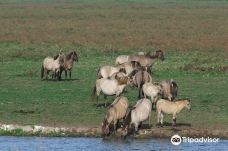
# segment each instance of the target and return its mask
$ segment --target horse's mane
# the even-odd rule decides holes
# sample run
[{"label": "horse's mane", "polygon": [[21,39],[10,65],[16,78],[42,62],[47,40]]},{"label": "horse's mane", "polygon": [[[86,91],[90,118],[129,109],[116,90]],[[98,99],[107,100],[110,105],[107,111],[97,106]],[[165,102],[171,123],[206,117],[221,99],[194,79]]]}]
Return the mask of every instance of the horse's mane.
[{"label": "horse's mane", "polygon": [[117,74],[115,77],[118,82],[119,85],[127,84],[128,78],[129,77],[119,78],[118,79]]},{"label": "horse's mane", "polygon": [[73,51],[71,52],[67,55],[66,56],[66,60],[69,60],[74,52]]},{"label": "horse's mane", "polygon": [[121,97],[117,97],[117,100],[113,102],[110,106],[107,107],[107,110],[114,106],[114,105],[118,103]]},{"label": "horse's mane", "polygon": [[152,58],[150,59],[157,58],[159,55],[159,53],[163,53],[163,51],[159,49],[159,50],[154,51],[156,52],[150,52],[146,53],[145,57],[146,56]]}]

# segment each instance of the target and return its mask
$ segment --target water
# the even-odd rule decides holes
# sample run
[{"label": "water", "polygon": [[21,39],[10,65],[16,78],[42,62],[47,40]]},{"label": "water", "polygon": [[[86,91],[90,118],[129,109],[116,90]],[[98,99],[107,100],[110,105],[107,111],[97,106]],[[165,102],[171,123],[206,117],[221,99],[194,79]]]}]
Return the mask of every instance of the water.
[{"label": "water", "polygon": [[128,151],[134,151],[141,150],[146,151],[161,150],[159,151],[168,150],[197,150],[206,150],[204,151],[213,150],[228,150],[228,140],[220,140],[219,143],[212,144],[208,143],[207,144],[203,143],[194,143],[196,144],[183,143],[178,146],[175,146],[171,144],[169,139],[124,139],[126,140],[120,139],[112,139],[92,138],[88,138],[80,137],[76,138],[66,137],[14,137],[0,136],[0,151],[72,151],[76,150],[101,151],[107,151],[112,150],[117,151],[121,150]]}]

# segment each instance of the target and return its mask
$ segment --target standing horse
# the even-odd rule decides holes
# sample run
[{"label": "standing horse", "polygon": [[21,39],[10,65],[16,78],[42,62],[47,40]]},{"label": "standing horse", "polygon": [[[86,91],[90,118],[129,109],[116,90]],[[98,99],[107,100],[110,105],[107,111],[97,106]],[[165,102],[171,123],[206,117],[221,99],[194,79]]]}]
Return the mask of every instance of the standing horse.
[{"label": "standing horse", "polygon": [[123,91],[126,86],[130,84],[130,82],[131,82],[129,77],[119,78],[117,76],[117,79],[110,79],[104,78],[98,79],[96,80],[96,84],[93,89],[92,96],[93,101],[95,99],[96,99],[96,103],[98,107],[98,98],[101,92],[103,93],[105,100],[105,108],[107,105],[107,96],[114,96],[112,95],[120,96],[120,95]]},{"label": "standing horse", "polygon": [[145,55],[133,55],[129,56],[128,61],[135,61],[139,62],[142,66],[152,67],[152,66],[158,58],[159,59],[163,61],[164,59],[164,54],[162,50],[158,50],[154,53],[150,52]]},{"label": "standing horse", "polygon": [[181,99],[174,102],[172,102],[168,100],[161,99],[159,100],[158,101],[156,106],[157,110],[157,124],[163,126],[163,120],[164,114],[172,114],[173,116],[173,124],[171,125],[176,126],[176,118],[178,113],[185,107],[190,111],[191,109],[190,100],[185,99]]},{"label": "standing horse", "polygon": [[69,77],[71,80],[71,74],[73,67],[74,63],[75,62],[73,61],[78,62],[78,53],[77,55],[76,51],[73,51],[71,52],[65,57],[63,66],[61,68],[60,75],[61,77],[62,71],[65,71],[65,78],[67,78],[67,73],[69,70]]},{"label": "standing horse", "polygon": [[150,124],[151,109],[152,105],[150,100],[145,98],[143,99],[138,100],[136,104],[133,108],[129,109],[127,113],[124,121],[122,131],[123,129],[123,135],[126,136],[128,134],[129,130],[130,127],[131,129],[131,125],[134,124],[135,130],[136,133],[138,130],[138,126],[144,121],[148,119],[149,121],[149,127],[151,123]]},{"label": "standing horse", "polygon": [[118,66],[120,68],[121,68],[125,69],[126,73],[126,75],[130,75],[131,72],[132,74],[132,71],[137,70],[143,69],[142,68],[142,67],[140,63],[136,61],[128,61],[130,62],[126,62]]},{"label": "standing horse", "polygon": [[104,120],[102,124],[102,131],[104,135],[108,135],[110,132],[110,125],[113,121],[114,127],[114,133],[118,132],[117,131],[117,128],[119,120],[123,119],[125,117],[128,107],[128,99],[126,97],[120,96],[121,97],[117,97],[114,101],[107,109],[106,114]]},{"label": "standing horse", "polygon": [[41,78],[43,79],[45,79],[43,78],[48,79],[48,75],[49,71],[52,71],[54,75],[54,77],[58,77],[59,80],[60,78],[60,67],[63,65],[64,61],[64,55],[61,51],[57,56],[56,59],[55,59],[51,57],[46,57],[43,62],[41,70]]},{"label": "standing horse", "polygon": [[168,81],[166,80],[164,80],[159,83],[161,86],[163,90],[162,92],[162,96],[160,96],[164,99],[167,99],[171,101],[172,101],[177,97],[178,87],[176,82],[172,79]]},{"label": "standing horse", "polygon": [[105,66],[103,66],[98,69],[97,76],[98,79],[103,78],[110,78],[114,73],[121,72],[126,73],[126,70],[123,68],[119,67],[115,67],[107,65]]},{"label": "standing horse", "polygon": [[143,84],[150,82],[152,82],[152,78],[150,74],[146,71],[144,70],[146,69],[142,69],[138,71],[136,70],[135,70],[129,75],[133,81],[134,86],[137,86],[138,90],[139,88],[139,93],[138,98],[143,98],[144,95],[143,94],[142,88]]},{"label": "standing horse", "polygon": [[157,84],[154,84],[150,82],[149,83],[145,83],[142,88],[142,89],[145,99],[147,95],[148,96],[151,98],[152,104],[152,109],[155,109],[155,105],[159,96],[162,94],[162,89],[161,85]]}]

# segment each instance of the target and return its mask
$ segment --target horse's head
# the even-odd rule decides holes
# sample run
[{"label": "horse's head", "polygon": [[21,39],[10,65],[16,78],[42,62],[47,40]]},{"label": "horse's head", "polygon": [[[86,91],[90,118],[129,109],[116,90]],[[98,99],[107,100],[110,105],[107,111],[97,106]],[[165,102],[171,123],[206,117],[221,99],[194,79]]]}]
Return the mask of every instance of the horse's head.
[{"label": "horse's head", "polygon": [[190,111],[191,111],[191,108],[190,99],[184,99],[183,102],[185,107]]},{"label": "horse's head", "polygon": [[108,135],[110,133],[109,126],[108,122],[106,118],[105,117],[101,125],[102,127],[101,126],[102,130],[103,135]]},{"label": "horse's head", "polygon": [[72,56],[73,54],[73,60],[77,62],[78,62],[78,58],[79,58],[77,53],[75,52],[77,51],[73,51]]},{"label": "horse's head", "polygon": [[172,79],[170,81],[170,92],[172,96],[171,101],[172,101],[177,97],[178,87],[176,82]]},{"label": "horse's head", "polygon": [[156,51],[156,55],[160,60],[164,61],[165,60],[164,56],[164,52],[162,50],[158,50]]},{"label": "horse's head", "polygon": [[64,63],[64,57],[65,57],[64,53],[60,52],[58,55],[58,57],[60,65],[63,65]]}]

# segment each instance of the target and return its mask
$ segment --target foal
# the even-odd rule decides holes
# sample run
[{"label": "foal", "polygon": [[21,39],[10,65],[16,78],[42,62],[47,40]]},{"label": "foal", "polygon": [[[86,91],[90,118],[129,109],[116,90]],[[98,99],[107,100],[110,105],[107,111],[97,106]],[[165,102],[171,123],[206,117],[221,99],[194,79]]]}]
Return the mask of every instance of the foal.
[{"label": "foal", "polygon": [[190,111],[191,111],[191,109],[190,100],[185,99],[181,99],[174,102],[172,102],[168,100],[161,99],[159,100],[158,101],[156,106],[157,110],[157,121],[158,125],[164,126],[163,125],[163,120],[164,114],[172,114],[173,116],[173,124],[171,125],[176,126],[176,118],[178,113],[185,107]]}]

